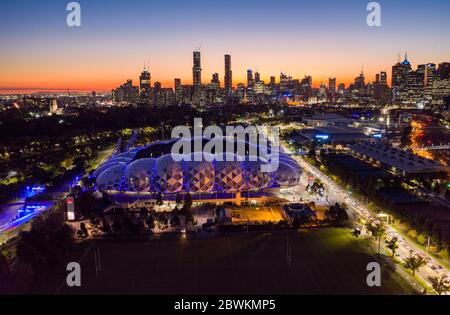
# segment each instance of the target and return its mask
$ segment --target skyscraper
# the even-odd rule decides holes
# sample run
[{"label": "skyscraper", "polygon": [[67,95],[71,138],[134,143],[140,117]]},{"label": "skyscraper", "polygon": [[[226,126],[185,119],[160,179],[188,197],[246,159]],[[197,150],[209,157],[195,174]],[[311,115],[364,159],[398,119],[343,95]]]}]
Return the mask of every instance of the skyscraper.
[{"label": "skyscraper", "polygon": [[134,103],[139,99],[139,95],[140,91],[138,86],[133,86],[133,82],[130,78],[126,83],[122,84],[121,86],[117,88],[112,90],[112,93],[113,103],[117,104],[120,103],[126,103],[130,104]]},{"label": "skyscraper", "polygon": [[232,90],[232,80],[231,61],[231,56],[229,55],[225,55],[225,82],[224,80],[225,86],[225,90],[227,95],[231,94]]},{"label": "skyscraper", "polygon": [[253,73],[252,69],[248,69],[247,72],[247,86],[250,87],[252,86],[254,82]]},{"label": "skyscraper", "polygon": [[279,86],[280,92],[284,92],[288,90],[290,87],[291,82],[292,78],[292,77],[287,75],[283,73],[280,73],[280,81]]},{"label": "skyscraper", "polygon": [[255,80],[254,78],[255,82],[260,82],[261,80],[260,73],[259,72],[255,72]]},{"label": "skyscraper", "polygon": [[147,102],[150,100],[151,84],[151,75],[147,68],[145,66],[144,69],[139,78],[139,92],[140,100],[143,102]]},{"label": "skyscraper", "polygon": [[373,84],[373,95],[375,99],[380,101],[384,103],[390,101],[391,95],[390,90],[387,84],[387,72],[383,71],[378,74],[376,74],[376,78],[374,83]]},{"label": "skyscraper", "polygon": [[366,91],[365,88],[366,88],[364,72],[363,73],[363,68],[359,76],[355,78],[354,85],[355,83],[355,89],[357,89],[359,94],[362,95],[364,95]]},{"label": "skyscraper", "polygon": [[149,90],[150,90],[151,86],[151,75],[149,71],[145,68],[144,69],[140,76],[140,91]]},{"label": "skyscraper", "polygon": [[405,54],[405,59],[403,62],[399,62],[392,67],[392,81],[391,83],[392,87],[399,87],[405,79],[406,75],[411,71],[411,65],[407,58],[407,54]]},{"label": "skyscraper", "polygon": [[450,79],[450,63],[448,62],[443,62],[438,65],[438,73],[441,80]]},{"label": "skyscraper", "polygon": [[380,83],[384,85],[387,85],[387,73],[386,71],[382,71],[380,74]]},{"label": "skyscraper", "polygon": [[218,75],[218,73],[213,73],[211,81],[211,84],[217,89],[221,88],[220,87],[219,73]]},{"label": "skyscraper", "polygon": [[275,76],[271,76],[270,79],[270,84],[271,86],[275,86],[276,82],[276,77]]},{"label": "skyscraper", "polygon": [[181,104],[183,100],[182,101],[183,95],[183,89],[181,85],[181,79],[177,78],[174,79],[175,96],[175,100],[176,104]]},{"label": "skyscraper", "polygon": [[333,94],[333,96],[336,92],[336,78],[332,77],[333,78],[329,78],[329,82],[328,87],[329,93]]},{"label": "skyscraper", "polygon": [[201,70],[202,72],[201,63],[201,55],[200,51],[194,51],[193,54],[193,83],[194,93],[200,91],[201,87]]}]

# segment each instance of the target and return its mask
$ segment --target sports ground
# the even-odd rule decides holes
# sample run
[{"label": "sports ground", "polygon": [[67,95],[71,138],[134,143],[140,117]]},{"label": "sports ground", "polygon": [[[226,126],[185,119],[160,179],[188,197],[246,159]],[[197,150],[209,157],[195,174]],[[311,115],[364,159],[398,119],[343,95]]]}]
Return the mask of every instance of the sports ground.
[{"label": "sports ground", "polygon": [[[369,253],[367,241],[356,239],[346,229],[332,228],[318,230],[302,231],[287,231],[268,233],[246,233],[215,236],[209,234],[173,235],[158,239],[138,241],[97,240],[84,251],[81,263],[82,271],[82,288],[69,288],[64,285],[64,273],[59,279],[58,294],[168,294],[191,295],[220,294],[228,295],[253,294],[281,295],[286,294],[411,294],[411,288],[394,273],[382,272],[382,286],[378,288],[369,288],[366,283],[366,265],[376,259]],[[96,276],[95,268],[94,252],[100,253],[101,269]]]}]

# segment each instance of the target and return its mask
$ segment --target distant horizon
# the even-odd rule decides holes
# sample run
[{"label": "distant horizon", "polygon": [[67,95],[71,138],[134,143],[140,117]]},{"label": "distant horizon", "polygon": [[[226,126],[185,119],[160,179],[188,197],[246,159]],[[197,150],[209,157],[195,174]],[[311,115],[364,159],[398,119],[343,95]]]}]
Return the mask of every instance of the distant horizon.
[{"label": "distant horizon", "polygon": [[[51,87],[41,88],[43,87],[4,87],[0,86],[0,95],[11,94],[21,94],[50,93],[54,92],[61,93],[73,92],[74,93],[89,93],[93,92],[102,93],[111,93],[111,91],[124,83],[128,80],[132,80],[134,86],[139,86],[139,76],[144,69],[144,65],[141,70],[136,74],[133,75],[134,78],[129,77],[124,79],[118,84],[109,88],[91,88],[87,87],[83,88]],[[337,77],[331,75],[323,80],[315,79],[312,75],[313,85],[312,83],[313,88],[319,88],[322,83],[328,86],[328,78],[336,78],[336,86],[344,82],[346,89],[349,85],[354,83],[354,79],[364,70],[365,82],[367,83],[375,81],[375,75],[383,71],[387,72],[387,80],[388,86],[390,86],[393,65],[397,64],[399,56],[401,62],[407,57],[411,63],[412,69],[416,69],[419,64],[427,64],[432,63],[438,65],[444,62],[450,62],[450,58],[438,62],[430,61],[414,64],[414,60],[411,60],[410,53],[407,52],[403,55],[398,55],[396,60],[388,70],[383,69],[373,75],[373,78],[367,75],[363,66],[360,71],[361,72],[356,73],[352,79],[349,78],[345,81],[341,80]],[[170,81],[162,82],[156,79],[152,75],[151,82],[153,87],[155,82],[159,82],[163,88],[174,88],[174,81],[176,78]],[[247,84],[247,79],[243,77],[242,80],[236,80],[233,75],[233,88],[236,88],[238,84]],[[212,73],[208,78],[204,78],[206,74],[202,72],[202,86],[207,84],[211,81]],[[306,73],[301,76],[295,76],[287,72],[283,74],[293,77],[291,78],[301,80],[306,76],[311,75]],[[186,83],[181,77],[181,85],[193,85],[192,78],[188,79]],[[261,74],[261,80],[268,84],[272,75],[265,77]],[[281,72],[276,75],[274,75],[278,84],[279,82]],[[224,79],[219,77],[222,88],[224,84]],[[17,91],[22,91],[22,93],[14,93]],[[257,70],[252,69],[254,74]],[[151,72],[151,66],[148,70]],[[246,73],[250,68],[244,71]]]},{"label": "distant horizon", "polygon": [[[115,86],[108,88],[98,89],[100,88],[85,88],[49,87],[45,88],[39,87],[0,87],[0,95],[11,94],[23,94],[52,93],[65,93],[69,92],[76,93],[90,93],[94,92],[101,93],[111,93],[111,91],[124,83],[128,80],[132,80],[135,86],[139,86],[139,76],[144,68],[144,66],[139,73],[133,75],[134,78],[129,77],[122,80],[122,82]],[[361,73],[362,68],[360,72],[355,74],[353,78],[346,81],[339,80],[339,78],[335,76],[330,76],[324,80],[317,80],[312,76],[314,88],[319,88],[323,82],[328,87],[328,78],[336,78],[336,86],[344,82],[346,89],[349,85],[354,83],[354,79]],[[375,81],[375,75],[380,72],[385,71],[387,74],[388,81],[387,79],[388,86],[390,86],[392,71],[392,66],[398,62],[394,62],[388,70],[381,70],[373,75],[373,77],[368,77],[364,70],[365,79],[366,83]],[[152,85],[153,87],[155,82],[160,82],[163,88],[174,88],[174,82],[175,78],[169,82],[162,82],[152,77]],[[247,84],[246,78],[240,81],[233,78],[233,88],[236,88],[239,83]],[[207,79],[203,79],[205,74],[202,71],[202,84],[205,85],[210,82],[212,75]],[[438,62],[429,61],[420,64],[434,63],[437,67],[441,62],[450,62],[450,56],[449,59]],[[305,74],[302,76],[295,76],[288,73],[284,74],[292,76],[292,79],[301,79],[310,74]],[[185,83],[181,77],[181,85],[192,85],[192,78],[187,80]],[[261,78],[267,85],[271,75],[266,78],[261,74]],[[275,74],[276,82],[279,83],[280,73],[276,75]],[[223,86],[224,80],[219,77],[222,88]],[[411,62],[412,68],[415,69],[419,64],[415,65]],[[405,57],[404,55],[400,58],[402,62]],[[408,55],[408,60],[411,61],[409,54]],[[17,91],[21,91],[21,93],[16,93]],[[151,68],[149,70],[151,74]],[[257,71],[253,71],[254,74]]]}]

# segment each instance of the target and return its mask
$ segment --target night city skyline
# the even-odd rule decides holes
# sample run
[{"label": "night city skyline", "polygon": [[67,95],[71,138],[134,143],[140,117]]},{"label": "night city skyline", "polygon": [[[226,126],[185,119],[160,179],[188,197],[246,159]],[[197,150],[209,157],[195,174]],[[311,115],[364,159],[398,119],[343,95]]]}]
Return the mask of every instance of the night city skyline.
[{"label": "night city skyline", "polygon": [[[181,2],[174,6],[165,5],[163,1],[136,1],[128,5],[123,1],[107,2],[99,0],[82,2],[83,25],[79,28],[64,27],[65,19],[64,1],[61,2],[62,11],[51,0],[37,7],[34,1],[21,1],[1,4],[0,27],[9,29],[1,34],[2,46],[0,53],[0,94],[13,90],[40,89],[59,90],[108,91],[128,79],[137,80],[144,63],[148,63],[152,77],[164,87],[173,87],[173,78],[180,78],[183,84],[192,84],[191,66],[192,51],[201,44],[203,83],[208,82],[212,73],[219,73],[222,83],[224,75],[223,55],[230,54],[233,59],[233,88],[239,83],[245,83],[247,68],[258,72],[266,83],[272,75],[278,77],[281,71],[298,79],[311,74],[314,88],[336,76],[338,83],[350,84],[364,65],[365,77],[372,81],[378,72],[387,71],[389,76],[392,65],[397,62],[397,54],[408,52],[413,65],[444,62],[450,47],[448,40],[450,22],[444,16],[450,5],[444,1],[427,2],[411,1],[406,4],[383,2],[383,28],[372,28],[365,26],[365,1],[326,2],[287,1],[274,3],[263,1],[232,2],[207,4],[203,1]],[[281,13],[273,15],[273,11]]]},{"label": "night city skyline", "polygon": [[[131,315],[131,304],[155,313],[203,313],[245,311],[287,314],[287,309],[301,312],[307,304],[321,310],[328,305],[337,312],[337,300],[327,304],[327,296],[336,296],[353,310],[360,296],[376,295],[375,308],[401,313],[427,295],[450,295],[450,29],[449,0],[230,0],[226,1],[196,0],[1,0],[0,9],[0,296],[85,296],[101,307],[123,305]],[[381,296],[417,295],[396,305],[399,310],[383,306]],[[101,301],[96,295],[143,296],[143,301]],[[75,301],[80,313],[87,309],[84,303]],[[424,300],[427,307],[445,299]]]}]

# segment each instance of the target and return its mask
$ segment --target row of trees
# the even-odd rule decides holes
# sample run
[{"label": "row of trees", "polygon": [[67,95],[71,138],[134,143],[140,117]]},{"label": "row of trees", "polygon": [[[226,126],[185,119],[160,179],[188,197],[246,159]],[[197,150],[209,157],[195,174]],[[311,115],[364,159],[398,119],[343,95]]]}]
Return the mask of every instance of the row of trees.
[{"label": "row of trees", "polygon": [[[446,249],[450,252],[450,241],[445,234],[445,225],[441,221],[447,216],[433,206],[429,207],[428,211],[412,211],[402,204],[395,203],[389,196],[393,194],[408,194],[410,193],[401,187],[402,179],[385,173],[381,177],[379,172],[362,177],[355,171],[341,164],[343,155],[329,154],[321,154],[321,160],[326,166],[328,172],[336,175],[337,180],[340,184],[347,185],[352,191],[361,196],[377,208],[387,209],[386,212],[417,230],[417,235],[430,236],[430,240],[437,246],[437,252]],[[351,158],[346,155],[345,158]]]},{"label": "row of trees", "polygon": [[[380,257],[381,245],[381,241],[386,231],[386,226],[383,222],[379,221],[371,221],[366,224],[366,228],[371,234],[378,243],[378,254]],[[419,255],[412,254],[405,258],[403,262],[404,267],[411,270],[413,276],[415,276],[416,272],[427,263],[426,259]],[[429,277],[430,282],[433,288],[438,295],[445,293],[450,291],[450,281],[446,275],[439,276]],[[385,238],[385,243],[386,247],[390,250],[395,262],[395,257],[398,247],[399,249],[398,240],[397,236],[390,238]]]}]

